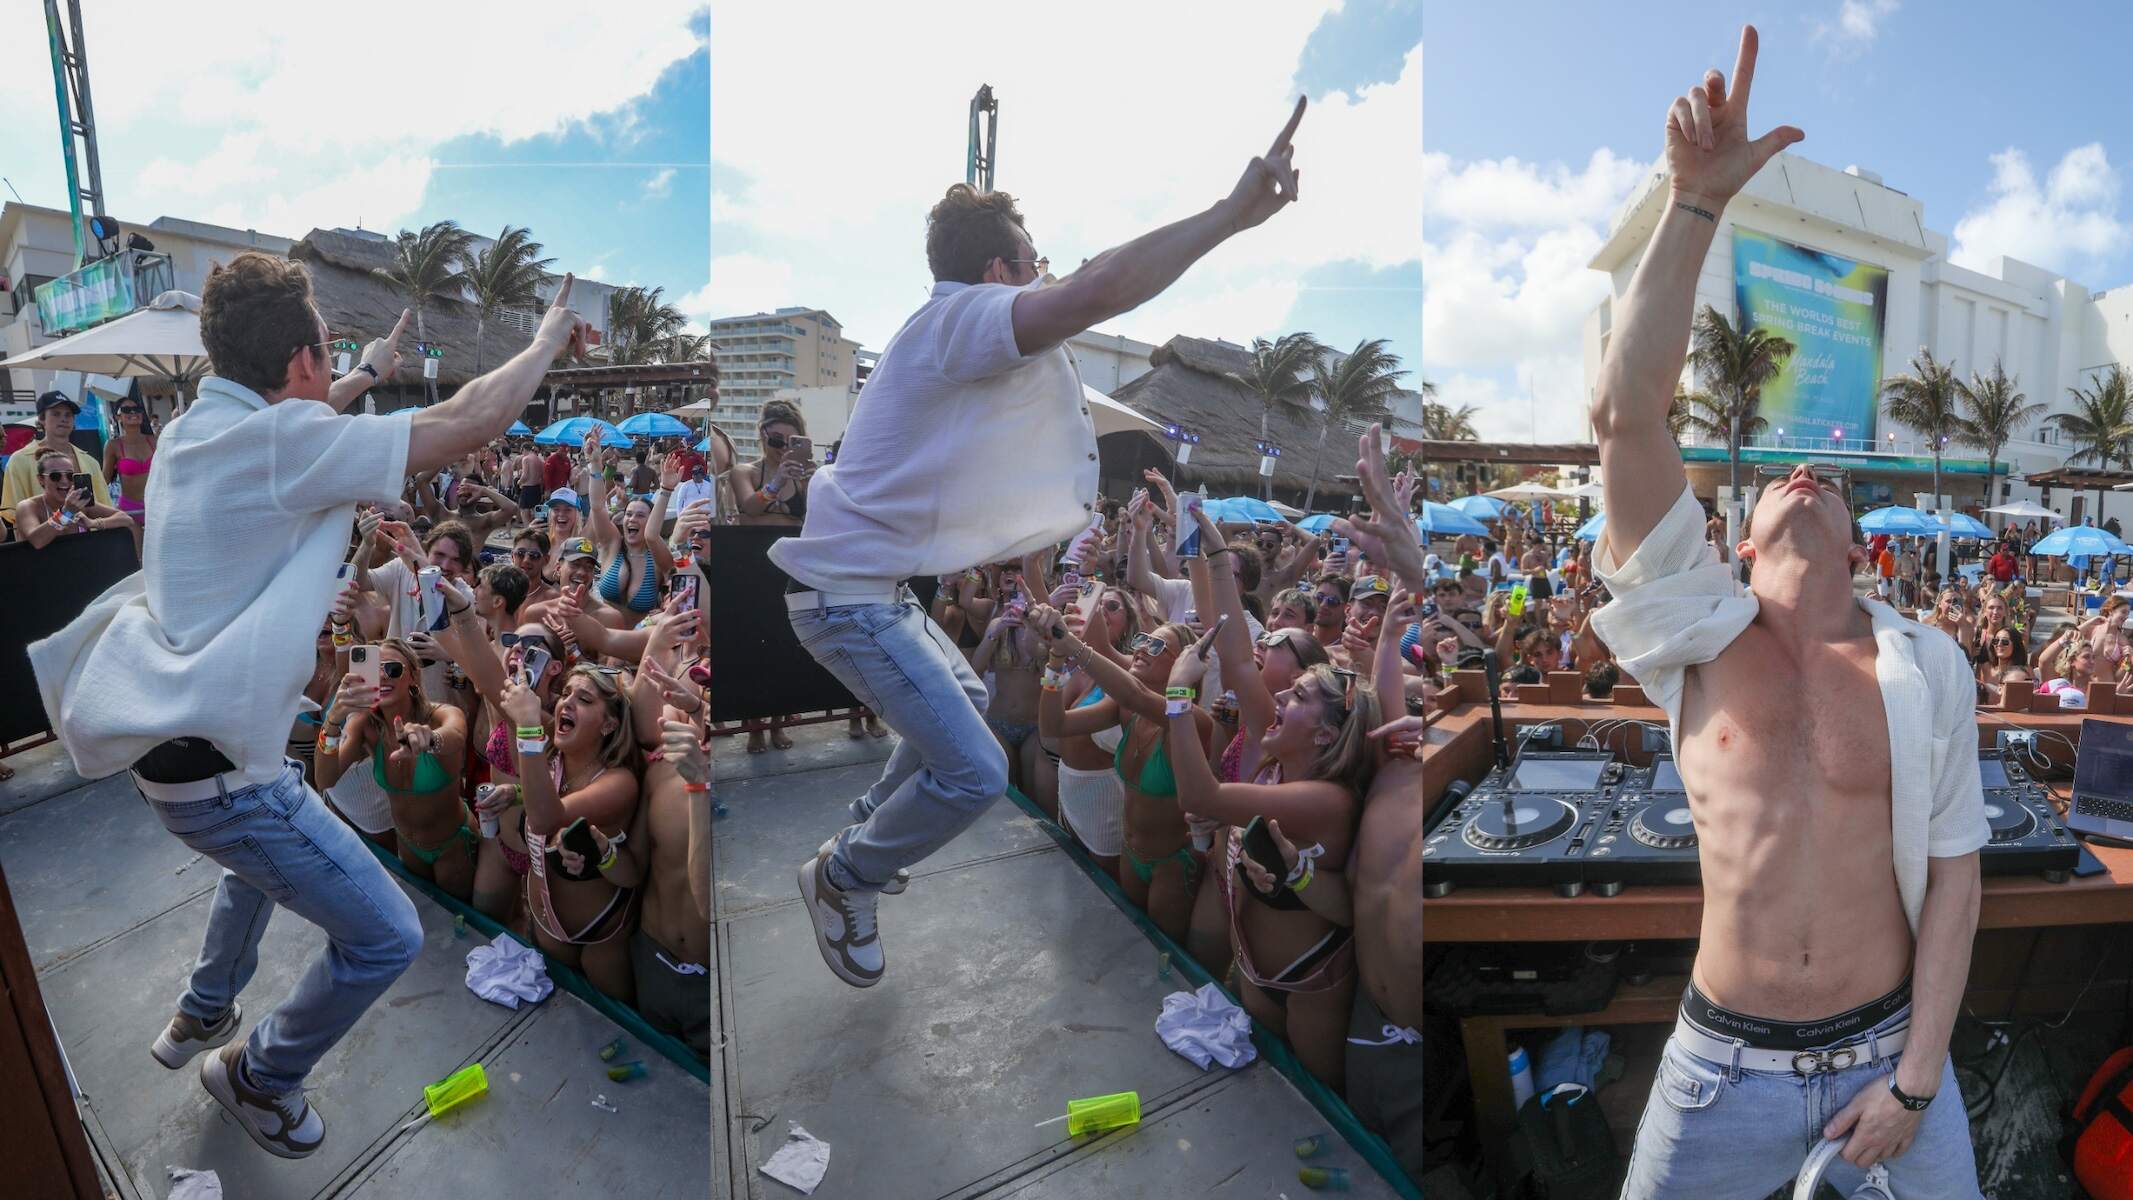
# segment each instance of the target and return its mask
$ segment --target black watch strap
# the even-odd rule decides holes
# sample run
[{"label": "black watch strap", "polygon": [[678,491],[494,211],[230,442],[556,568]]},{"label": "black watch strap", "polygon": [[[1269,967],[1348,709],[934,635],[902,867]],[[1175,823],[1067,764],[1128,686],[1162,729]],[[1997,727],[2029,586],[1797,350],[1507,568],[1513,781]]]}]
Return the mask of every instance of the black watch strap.
[{"label": "black watch strap", "polygon": [[366,373],[372,378],[374,382],[380,379],[379,373],[371,364],[365,363],[360,363],[353,369]]},{"label": "black watch strap", "polygon": [[1933,1097],[1915,1097],[1908,1094],[1899,1087],[1892,1072],[1889,1078],[1888,1089],[1897,1102],[1908,1111],[1916,1112],[1925,1110],[1932,1101]]}]

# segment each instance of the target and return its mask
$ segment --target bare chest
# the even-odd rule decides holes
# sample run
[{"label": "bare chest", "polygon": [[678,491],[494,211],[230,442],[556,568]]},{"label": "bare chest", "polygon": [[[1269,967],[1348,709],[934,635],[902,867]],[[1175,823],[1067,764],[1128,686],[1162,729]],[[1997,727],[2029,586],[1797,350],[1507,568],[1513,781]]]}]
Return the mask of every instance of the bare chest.
[{"label": "bare chest", "polygon": [[1779,788],[1811,794],[1888,795],[1890,772],[1887,715],[1875,671],[1875,651],[1871,637],[1820,647],[1798,655],[1779,649],[1767,635],[1752,626],[1716,660],[1690,670],[1684,691],[1678,760],[1692,794],[1716,792],[1697,783],[1720,783],[1733,793]]}]

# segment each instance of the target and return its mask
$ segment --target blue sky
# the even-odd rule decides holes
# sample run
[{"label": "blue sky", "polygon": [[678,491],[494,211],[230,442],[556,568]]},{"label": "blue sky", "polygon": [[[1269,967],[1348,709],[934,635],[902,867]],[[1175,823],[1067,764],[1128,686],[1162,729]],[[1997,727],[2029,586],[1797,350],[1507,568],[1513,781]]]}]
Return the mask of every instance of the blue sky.
[{"label": "blue sky", "polygon": [[[509,224],[528,226],[561,268],[608,281],[664,287],[676,299],[700,301],[709,270],[709,15],[701,0],[641,0],[626,21],[588,21],[582,5],[526,0],[501,24],[491,9],[411,0],[376,0],[357,22],[344,12],[255,0],[218,0],[215,21],[202,21],[192,6],[83,7],[108,211],[126,223],[168,215],[299,237],[315,227],[358,226],[389,233],[448,217],[487,237]],[[31,203],[64,208],[67,201],[42,12],[19,3],[0,13],[0,44],[21,48],[0,84],[0,110],[25,118],[0,124],[0,173]],[[395,30],[386,59],[369,72],[349,70],[358,26]]]},{"label": "blue sky", "polygon": [[[1104,329],[1157,344],[1179,332],[1240,342],[1302,328],[1343,349],[1366,337],[1386,337],[1412,366],[1420,352],[1420,0],[1258,0],[1245,6],[1098,0],[1064,21],[1049,7],[991,9],[987,22],[929,21],[878,8],[848,10],[840,38],[810,45],[810,70],[828,85],[792,88],[790,60],[771,54],[716,58],[713,82],[713,306],[721,316],[799,304],[829,309],[863,345],[879,350],[926,292],[922,221],[929,205],[963,173],[966,103],[983,82],[1001,99],[998,187],[1017,194],[1037,245],[1061,273],[1086,257],[1221,199],[1252,155],[1264,151],[1299,89],[1313,100],[1295,143],[1303,180],[1299,204],[1218,249],[1162,297]],[[715,11],[712,34],[718,45],[779,44],[790,19],[765,5]]]},{"label": "blue sky", "polygon": [[1667,7],[1664,19],[1626,19],[1624,10],[1546,1],[1535,5],[1438,4],[1426,18],[1434,58],[1426,85],[1427,371],[1452,401],[1482,405],[1484,435],[1562,437],[1572,435],[1581,398],[1577,323],[1605,289],[1600,276],[1581,266],[1615,208],[1656,159],[1666,107],[1710,65],[1731,72],[1741,24],[1754,22],[1762,37],[1750,125],[1796,124],[1809,135],[1793,152],[1832,166],[1862,165],[1923,202],[1927,227],[1952,236],[1956,261],[1979,267],[2001,253],[2059,270],[2095,289],[2133,281],[2133,227],[2121,213],[2122,164],[2133,156],[2125,113],[2133,110],[2133,82],[2119,62],[2133,12],[2097,4],[2008,7],[1971,2],[1936,4],[1824,0],[1790,6],[1721,3]]}]

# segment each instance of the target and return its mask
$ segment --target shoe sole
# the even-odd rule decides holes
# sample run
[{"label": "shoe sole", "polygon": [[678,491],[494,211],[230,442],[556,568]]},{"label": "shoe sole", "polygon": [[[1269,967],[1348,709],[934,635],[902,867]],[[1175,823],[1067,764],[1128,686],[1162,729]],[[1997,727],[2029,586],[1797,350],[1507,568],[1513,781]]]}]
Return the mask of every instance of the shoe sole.
[{"label": "shoe sole", "polygon": [[830,941],[817,917],[818,894],[816,886],[819,857],[805,862],[799,869],[799,888],[820,953],[825,963],[838,978],[856,988],[867,988],[879,983],[881,976],[866,977],[853,974],[843,964],[843,959]]},{"label": "shoe sole", "polygon": [[[880,889],[881,893],[887,895],[900,895],[906,891],[911,877],[907,870],[899,869],[891,881]],[[818,855],[829,854],[836,840],[834,835],[818,848]]]},{"label": "shoe sole", "polygon": [[241,1025],[241,1004],[232,1003],[232,1016],[226,1034],[198,1044],[194,1049],[184,1050],[169,1041],[169,1030],[168,1025],[157,1037],[151,1048],[151,1055],[159,1064],[170,1070],[180,1070],[201,1052],[220,1048],[233,1039]]},{"label": "shoe sole", "polygon": [[293,1150],[269,1139],[260,1133],[246,1117],[229,1084],[228,1072],[222,1065],[220,1055],[212,1055],[201,1062],[200,1075],[204,1087],[233,1118],[241,1129],[263,1150],[279,1158],[294,1160],[308,1158],[323,1146],[323,1140],[308,1150]]}]

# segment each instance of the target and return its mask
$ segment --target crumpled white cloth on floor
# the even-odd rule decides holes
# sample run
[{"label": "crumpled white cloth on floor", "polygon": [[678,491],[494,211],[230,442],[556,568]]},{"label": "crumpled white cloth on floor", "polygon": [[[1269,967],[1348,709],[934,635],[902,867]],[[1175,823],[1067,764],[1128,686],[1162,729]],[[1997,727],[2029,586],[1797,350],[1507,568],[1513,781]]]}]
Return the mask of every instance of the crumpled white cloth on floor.
[{"label": "crumpled white cloth on floor", "polygon": [[223,1192],[218,1176],[214,1170],[195,1170],[172,1166],[168,1168],[172,1186],[168,1194],[168,1200],[222,1200]]},{"label": "crumpled white cloth on floor", "polygon": [[1157,1019],[1154,1028],[1166,1045],[1205,1071],[1212,1061],[1230,1069],[1254,1061],[1257,1049],[1250,1040],[1250,1018],[1240,1007],[1228,1000],[1214,982],[1202,985],[1196,992],[1174,992],[1165,998],[1161,1015]]},{"label": "crumpled white cloth on floor", "polygon": [[831,1150],[830,1144],[813,1136],[796,1122],[789,1122],[787,1141],[765,1162],[759,1166],[759,1171],[808,1195],[818,1187],[825,1175]]},{"label": "crumpled white cloth on floor", "polygon": [[473,947],[467,954],[466,985],[481,998],[515,1009],[523,1002],[539,1003],[552,992],[554,985],[546,974],[544,960],[538,951],[517,941],[508,934],[500,934],[490,943]]}]

